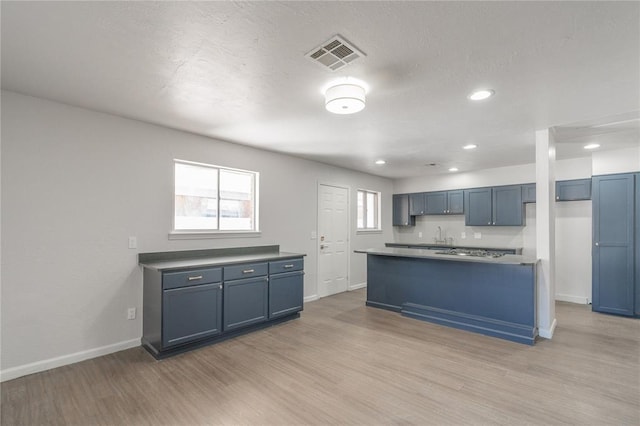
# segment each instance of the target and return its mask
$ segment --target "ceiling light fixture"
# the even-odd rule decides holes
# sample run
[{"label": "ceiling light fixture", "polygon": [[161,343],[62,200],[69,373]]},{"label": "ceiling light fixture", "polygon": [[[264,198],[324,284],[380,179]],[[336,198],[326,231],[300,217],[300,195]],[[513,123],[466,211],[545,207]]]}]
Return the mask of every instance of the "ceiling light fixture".
[{"label": "ceiling light fixture", "polygon": [[450,172],[457,172],[459,169],[455,167],[452,167],[448,169]]},{"label": "ceiling light fixture", "polygon": [[386,161],[382,159],[378,159],[380,160],[376,160],[375,163],[375,164],[379,165],[383,165],[386,164]]},{"label": "ceiling light fixture", "polygon": [[494,95],[495,93],[493,90],[489,89],[480,89],[482,90],[477,90],[472,93],[468,96],[468,99],[475,101],[483,100],[488,98]]},{"label": "ceiling light fixture", "polygon": [[591,150],[595,149],[600,147],[600,145],[596,143],[592,143],[584,146],[584,149]]},{"label": "ceiling light fixture", "polygon": [[475,144],[468,144],[463,146],[463,149],[468,150],[476,149],[477,147],[477,145]]},{"label": "ceiling light fixture", "polygon": [[365,108],[365,95],[367,91],[366,84],[358,80],[349,77],[336,81],[328,85],[324,90],[325,100],[325,106],[328,111],[337,114],[351,114],[359,112]]}]

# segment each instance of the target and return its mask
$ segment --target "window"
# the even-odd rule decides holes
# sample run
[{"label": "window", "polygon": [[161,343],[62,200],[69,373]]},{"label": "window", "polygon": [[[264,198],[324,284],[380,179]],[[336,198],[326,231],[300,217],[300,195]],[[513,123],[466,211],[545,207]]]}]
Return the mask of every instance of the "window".
[{"label": "window", "polygon": [[174,230],[187,232],[200,231],[208,232],[215,231],[258,231],[257,192],[259,174],[255,172],[232,169],[209,165],[175,160],[175,187]]},{"label": "window", "polygon": [[363,190],[357,190],[357,230],[380,230],[379,209],[380,211],[380,193],[378,192]]}]

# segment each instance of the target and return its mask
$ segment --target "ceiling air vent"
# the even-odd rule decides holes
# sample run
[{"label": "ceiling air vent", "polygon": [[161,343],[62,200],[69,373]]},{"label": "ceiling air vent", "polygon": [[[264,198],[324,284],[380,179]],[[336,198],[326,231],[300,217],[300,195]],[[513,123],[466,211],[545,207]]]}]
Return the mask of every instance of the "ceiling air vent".
[{"label": "ceiling air vent", "polygon": [[336,35],[324,43],[308,52],[305,56],[314,62],[333,72],[347,66],[355,60],[362,57],[366,56],[363,52],[359,50],[340,36]]}]

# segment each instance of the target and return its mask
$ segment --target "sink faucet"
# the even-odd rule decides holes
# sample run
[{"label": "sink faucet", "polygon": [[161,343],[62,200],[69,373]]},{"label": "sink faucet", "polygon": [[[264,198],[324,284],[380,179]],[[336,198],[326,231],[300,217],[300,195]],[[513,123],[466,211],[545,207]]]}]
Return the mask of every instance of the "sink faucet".
[{"label": "sink faucet", "polygon": [[435,237],[434,238],[436,244],[446,244],[446,237],[444,240],[442,237],[442,230],[441,226],[437,226],[437,236]]}]

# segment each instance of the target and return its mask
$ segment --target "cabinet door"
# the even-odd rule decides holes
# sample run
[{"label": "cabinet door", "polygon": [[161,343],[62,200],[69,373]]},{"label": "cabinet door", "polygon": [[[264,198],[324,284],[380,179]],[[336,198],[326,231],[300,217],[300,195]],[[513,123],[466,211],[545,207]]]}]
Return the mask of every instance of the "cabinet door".
[{"label": "cabinet door", "polygon": [[486,226],[492,224],[492,192],[491,188],[480,188],[474,189],[464,190],[465,206],[465,225],[470,226]]},{"label": "cabinet door", "polygon": [[223,327],[225,331],[233,330],[264,321],[268,318],[268,280],[266,276],[230,281],[224,283],[223,311]]},{"label": "cabinet door", "polygon": [[640,317],[640,173],[635,173],[635,229],[636,233],[635,240],[635,279],[634,283],[635,293],[635,315]]},{"label": "cabinet door", "polygon": [[296,272],[276,274],[269,276],[269,318],[275,318],[292,314],[303,310],[303,272],[299,271]]},{"label": "cabinet door", "polygon": [[180,288],[163,291],[162,322],[162,347],[169,347],[219,334],[221,330],[221,296],[222,292],[220,283],[214,283]]},{"label": "cabinet door", "polygon": [[579,179],[575,180],[556,181],[556,201],[563,201],[586,200],[591,199],[592,181],[591,179]]},{"label": "cabinet door", "polygon": [[634,176],[630,174],[599,176],[593,178],[593,239],[592,310],[597,311],[632,316],[634,311],[634,241]]},{"label": "cabinet door", "polygon": [[443,191],[438,192],[433,192],[425,193],[425,210],[426,214],[431,215],[446,214],[448,209],[447,208],[447,192]]},{"label": "cabinet door", "polygon": [[493,213],[492,224],[500,226],[519,226],[523,225],[524,210],[522,200],[522,189],[520,185],[493,187],[493,202],[492,209]]},{"label": "cabinet door", "polygon": [[447,191],[447,214],[464,214],[464,198],[462,189],[455,191]]},{"label": "cabinet door", "polygon": [[414,193],[409,195],[409,214],[412,216],[421,215],[425,215],[425,193]]},{"label": "cabinet door", "polygon": [[534,183],[535,184],[530,184],[522,185],[522,202],[525,203],[535,203],[536,201],[536,184]]},{"label": "cabinet door", "polygon": [[415,223],[415,218],[410,216],[409,211],[409,194],[393,194],[393,207],[392,224],[395,226],[413,226]]}]

